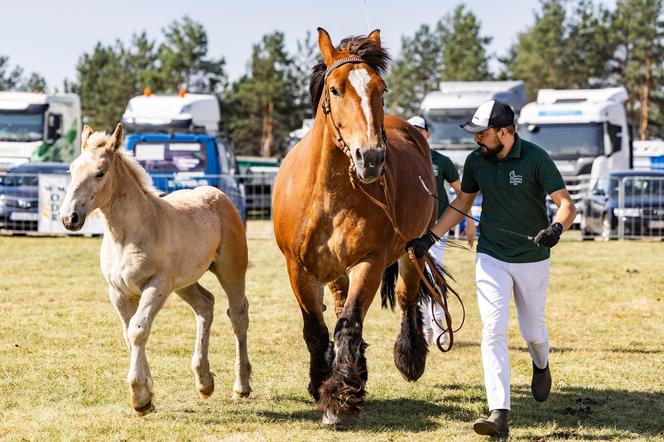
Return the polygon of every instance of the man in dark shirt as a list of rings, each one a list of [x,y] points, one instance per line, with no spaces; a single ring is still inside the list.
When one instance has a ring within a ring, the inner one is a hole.
[[[483,326],[481,351],[490,417],[475,420],[474,429],[478,434],[505,437],[508,433],[508,412],[510,405],[509,353],[507,343],[510,299],[513,291],[521,332],[526,341],[533,364],[531,391],[537,402],[546,400],[552,387],[549,366],[549,340],[545,320],[545,306],[550,267],[550,248],[556,245],[562,232],[570,227],[576,215],[576,210],[558,170],[544,150],[518,137],[514,125],[514,113],[508,105],[491,99],[477,109],[471,121],[461,126],[474,135],[479,147],[467,157],[464,167],[461,191],[430,231],[422,237],[409,242],[407,246],[420,258],[439,237],[458,223],[469,210],[478,191],[483,193],[482,211],[476,261],[476,280],[479,310]],[[547,193],[558,207],[553,223],[549,225],[546,204]]]

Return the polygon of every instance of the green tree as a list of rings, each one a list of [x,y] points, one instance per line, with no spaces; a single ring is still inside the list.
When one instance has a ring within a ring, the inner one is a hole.
[[[664,59],[664,23],[661,18],[663,13],[662,0],[618,0],[612,21],[611,32],[615,47],[615,52],[610,64],[612,72],[616,79],[628,89],[629,95],[627,106],[630,117],[637,125],[640,139],[647,139],[653,131],[650,126],[654,124],[656,132],[661,135],[664,130],[664,121],[661,120],[662,116],[664,77],[663,67]]]
[[[0,56],[0,90],[13,90],[17,89],[21,81],[23,70],[20,66],[15,66],[12,70],[9,65],[9,58],[5,56]]]
[[[317,41],[309,29],[304,38],[297,41],[297,52],[293,60],[292,66],[293,76],[296,82],[296,106],[302,110],[303,117],[309,114],[313,105],[311,101],[309,90],[309,84],[313,66],[318,63],[320,56]]]
[[[528,30],[519,34],[516,46],[511,49],[507,61],[507,69],[508,77],[525,81],[528,98],[534,99],[539,89],[546,88],[563,88],[568,86],[567,77],[567,65],[569,61],[565,56],[565,40],[566,12],[560,1],[556,0],[541,0],[542,11],[535,15],[535,24]]]
[[[180,87],[192,92],[220,94],[226,85],[227,79],[224,69],[225,61],[223,57],[218,59],[208,58],[208,44],[207,33],[202,25],[185,16],[181,21],[175,21],[168,25],[163,31],[165,42],[159,46],[158,55],[160,64],[159,71],[160,84],[166,92],[176,93]]]
[[[293,73],[291,58],[285,50],[283,33],[278,31],[263,36],[260,44],[254,44],[249,72],[233,84],[224,101],[227,105],[229,118],[228,125],[232,137],[240,153],[270,156],[285,148],[287,134],[301,124],[302,113],[297,104],[298,89]]]
[[[90,54],[84,54],[79,60],[77,65],[78,79],[78,89],[81,99],[82,112],[90,124],[97,129],[110,130],[120,118],[129,98],[135,95],[135,75],[128,71],[123,55],[126,50],[118,40],[114,46],[106,46],[98,43]]]
[[[432,32],[428,25],[424,24],[415,32],[414,37],[402,36],[400,55],[394,62],[391,70],[386,80],[388,87],[388,92],[386,96],[386,104],[388,112],[396,114],[406,118],[418,114],[422,100],[427,93],[438,88],[442,55],[439,36]]]
[[[45,79],[42,75],[33,72],[27,79],[23,80],[19,90],[30,92],[37,92],[42,93],[46,92],[47,84]]]
[[[441,41],[440,47],[443,51],[440,78],[445,81],[480,81],[492,79],[487,65],[489,58],[486,51],[486,47],[491,41],[491,37],[481,37],[480,32],[481,24],[473,13],[465,10],[465,6],[462,4],[457,6],[452,14],[439,21],[437,28]]]

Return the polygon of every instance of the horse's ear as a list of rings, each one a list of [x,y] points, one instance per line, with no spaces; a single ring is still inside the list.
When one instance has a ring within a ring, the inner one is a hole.
[[[85,149],[87,145],[87,140],[89,137],[94,131],[89,125],[84,125],[84,127],[81,136],[81,150]]]
[[[380,29],[375,29],[375,30],[371,32],[368,36],[368,38],[372,40],[378,44],[379,46],[381,45],[380,36]]]
[[[115,151],[121,147],[123,140],[123,127],[121,123],[118,123],[115,130],[112,135],[106,147],[111,150]]]
[[[321,52],[323,56],[324,61],[327,66],[330,66],[333,62],[337,53],[337,52],[332,43],[329,34],[323,28],[319,27],[318,29],[318,45]]]

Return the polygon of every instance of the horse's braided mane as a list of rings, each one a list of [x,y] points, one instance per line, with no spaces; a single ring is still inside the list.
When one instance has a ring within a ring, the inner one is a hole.
[[[386,72],[390,61],[390,57],[387,51],[374,41],[364,36],[353,36],[343,39],[335,50],[345,52],[362,57],[365,63],[382,75]],[[310,81],[310,93],[312,104],[314,117],[315,117],[324,86],[324,78],[327,67],[322,60],[312,68],[312,73]]]

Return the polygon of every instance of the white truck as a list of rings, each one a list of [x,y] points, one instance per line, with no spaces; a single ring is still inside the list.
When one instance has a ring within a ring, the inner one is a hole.
[[[520,81],[476,81],[472,82],[458,81],[442,81],[438,91],[433,91],[426,95],[421,105],[421,113],[427,122],[431,132],[429,142],[432,148],[439,150],[453,161],[459,170],[462,169],[467,155],[478,146],[474,141],[473,135],[461,129],[460,125],[471,120],[472,116],[479,105],[491,99],[497,99],[510,105],[517,115],[527,101],[524,83]]]
[[[583,199],[601,176],[611,171],[632,168],[633,160],[631,135],[624,104],[628,97],[625,87],[594,89],[561,90],[543,89],[538,92],[537,101],[524,106],[518,118],[518,132],[521,137],[531,141],[545,149],[554,161],[562,175],[578,211],[575,223],[579,223],[582,218]]]
[[[74,94],[54,94],[2,91],[0,95],[0,170],[6,170],[22,163],[48,161],[60,161],[67,162],[76,157],[80,149],[81,115],[80,98]]]

